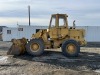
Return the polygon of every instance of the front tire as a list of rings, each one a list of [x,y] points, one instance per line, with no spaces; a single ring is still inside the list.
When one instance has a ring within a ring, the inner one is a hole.
[[[30,40],[26,46],[26,51],[30,54],[36,56],[42,55],[44,51],[44,43],[42,39],[34,39]]]
[[[78,56],[78,55],[80,51],[80,47],[77,41],[73,40],[68,40],[63,43],[61,49],[62,47],[62,52],[64,56],[73,57]]]

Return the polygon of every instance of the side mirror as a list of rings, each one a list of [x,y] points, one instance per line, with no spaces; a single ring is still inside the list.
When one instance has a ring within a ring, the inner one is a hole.
[[[76,28],[75,21],[74,19],[73,24],[73,28]]]

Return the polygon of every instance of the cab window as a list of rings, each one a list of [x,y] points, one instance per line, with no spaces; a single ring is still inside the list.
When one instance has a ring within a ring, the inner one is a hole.
[[[56,22],[56,18],[54,17],[52,18],[51,27],[54,27]]]
[[[59,18],[59,26],[64,26],[65,25],[65,21],[64,18]]]

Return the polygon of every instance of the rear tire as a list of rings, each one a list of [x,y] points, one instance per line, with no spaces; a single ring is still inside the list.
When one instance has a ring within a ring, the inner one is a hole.
[[[34,39],[30,40],[26,46],[26,51],[30,54],[36,56],[42,55],[44,51],[44,43],[42,39]]]
[[[62,52],[64,56],[73,57],[78,56],[78,55],[80,51],[80,47],[77,41],[73,40],[68,40],[63,43],[61,49],[62,47]]]

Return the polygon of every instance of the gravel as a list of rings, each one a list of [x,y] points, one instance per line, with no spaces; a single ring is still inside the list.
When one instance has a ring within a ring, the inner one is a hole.
[[[34,57],[26,53],[26,54],[18,56],[10,56],[6,55],[7,52],[11,45],[12,45],[11,42],[4,42],[0,41],[0,75],[81,75],[79,74],[84,75],[100,75],[100,48],[93,47],[89,48],[91,47],[83,47],[82,46],[81,51],[78,57],[67,57],[63,56],[60,49],[58,49],[55,51],[48,51],[46,50],[43,55],[42,55],[38,57]]]

